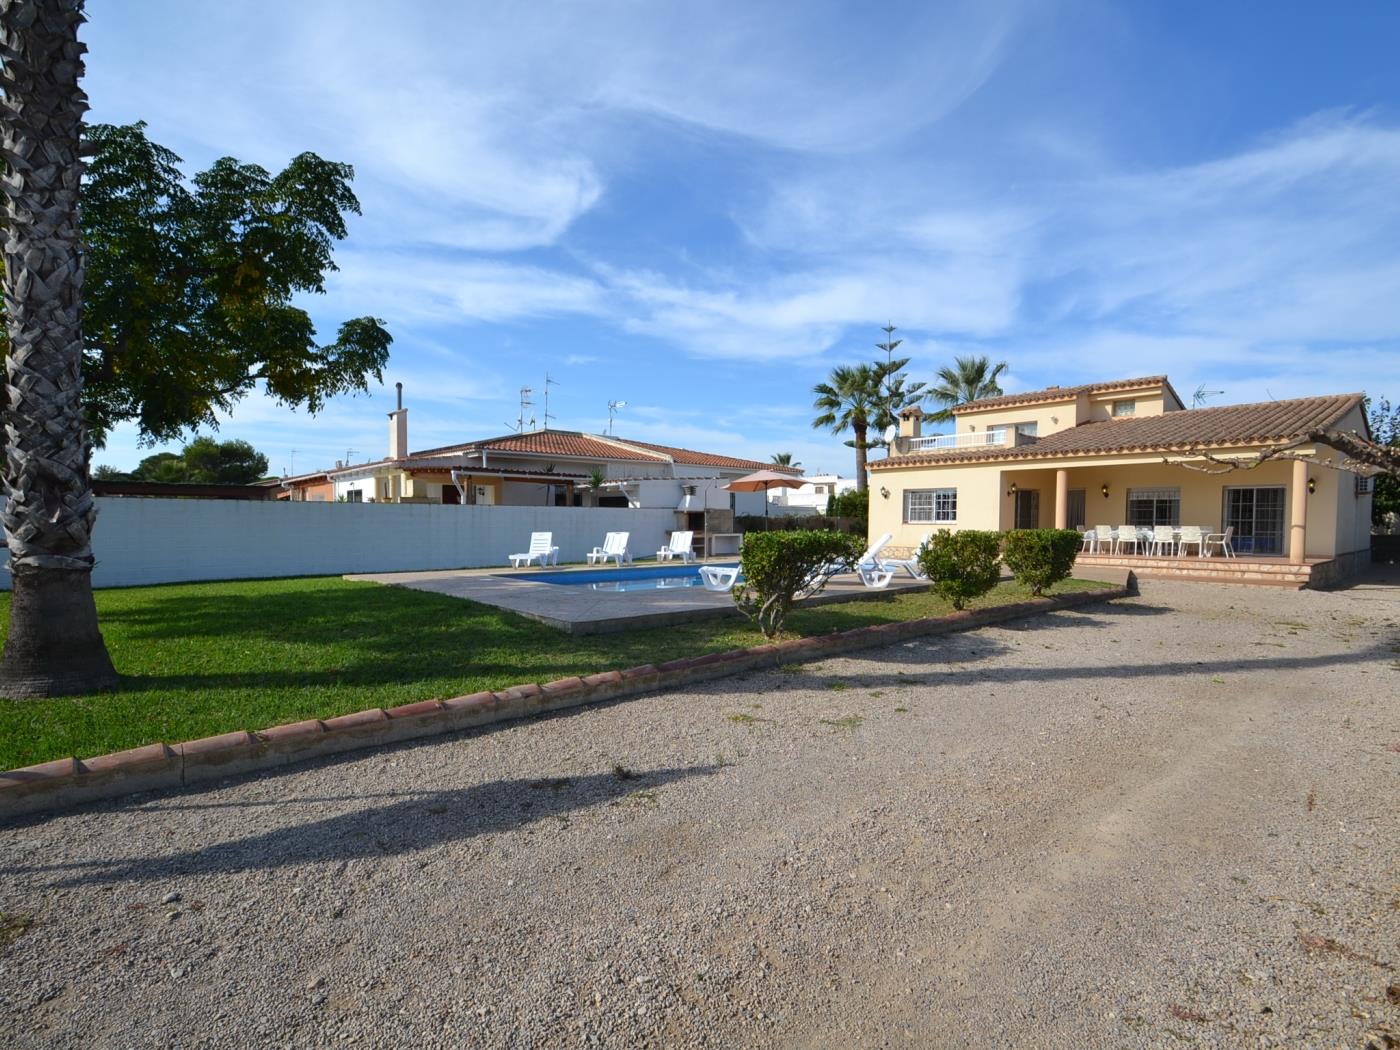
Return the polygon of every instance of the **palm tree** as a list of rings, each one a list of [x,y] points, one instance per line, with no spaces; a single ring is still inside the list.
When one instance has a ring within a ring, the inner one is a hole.
[[[987,356],[972,357],[956,357],[954,367],[944,366],[935,373],[938,383],[926,393],[930,399],[943,405],[944,409],[931,414],[929,418],[938,421],[947,421],[953,418],[952,408],[981,398],[998,396],[1003,393],[996,379],[1009,367],[1005,361],[993,366]]]
[[[802,463],[794,461],[792,452],[775,453],[771,457],[771,463],[777,466],[784,466],[799,469],[802,467]]]
[[[839,366],[833,369],[827,382],[818,384],[812,389],[815,395],[814,406],[820,413],[811,423],[815,429],[826,428],[837,434],[851,430],[854,439],[846,442],[856,452],[856,483],[858,491],[865,491],[867,486],[866,470],[867,450],[875,445],[867,441],[868,430],[880,416],[886,395],[882,385],[884,374],[882,366],[869,364]]]
[[[80,140],[87,99],[79,85],[84,48],[76,34],[83,19],[82,0],[0,0],[0,92],[0,146],[8,169],[3,181],[8,227],[4,281],[8,339],[6,370],[9,399],[3,414],[8,436],[4,471],[5,503],[1,513],[14,581],[10,629],[0,664],[0,695],[26,697],[87,693],[114,687],[118,680],[98,627],[90,580],[94,560],[89,539],[96,515],[89,477],[90,448],[81,413],[82,376],[81,295],[83,268],[79,239]]]

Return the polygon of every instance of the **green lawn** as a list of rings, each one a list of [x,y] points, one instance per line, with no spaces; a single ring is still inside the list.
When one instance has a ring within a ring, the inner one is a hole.
[[[99,591],[96,598],[102,629],[123,684],[117,693],[50,700],[0,701],[0,770],[72,755],[85,757],[163,740],[171,743],[238,729],[254,730],[292,721],[590,673],[756,644],[762,637],[744,618],[576,639],[517,615],[452,597],[331,577],[173,585]],[[948,612],[947,603],[925,593],[827,605],[792,614],[788,632],[805,635]],[[1006,582],[978,605],[1021,600],[1026,591]],[[1071,580],[1057,590],[1090,589],[1103,585]],[[8,623],[9,596],[0,597],[0,630]]]

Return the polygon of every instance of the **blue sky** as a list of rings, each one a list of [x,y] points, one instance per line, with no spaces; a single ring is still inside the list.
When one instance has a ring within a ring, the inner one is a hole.
[[[341,270],[307,307],[327,334],[346,316],[381,316],[396,337],[384,388],[334,402],[315,419],[250,395],[220,430],[254,442],[277,470],[303,469],[385,455],[394,380],[403,381],[415,449],[499,433],[517,414],[518,388],[552,377],[553,426],[601,432],[610,400],[624,399],[617,434],[761,458],[789,450],[810,470],[851,469],[849,449],[811,426],[811,389],[834,365],[871,355],[887,318],[898,324],[917,379],[961,353],[1009,361],[1007,391],[1166,371],[1185,397],[1203,383],[1220,403],[1358,390],[1400,398],[1400,4],[1147,3],[780,4],[327,2],[91,3],[87,86],[94,122],[148,121],[150,135],[199,167],[226,153],[276,169],[303,149],[354,165],[363,212],[336,253]],[[123,428],[94,459],[127,468],[148,452]]]

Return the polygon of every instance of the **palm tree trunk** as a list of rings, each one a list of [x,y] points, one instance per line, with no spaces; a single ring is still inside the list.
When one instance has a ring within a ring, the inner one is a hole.
[[[3,523],[13,578],[11,625],[0,665],[0,696],[25,697],[88,693],[116,686],[117,678],[98,627],[91,586],[92,554],[89,537],[97,514],[89,480],[90,449],[81,415],[81,291],[83,272],[79,235],[80,145],[86,98],[79,85],[84,47],[77,40],[83,0],[0,0],[0,152],[7,166],[3,181],[7,218],[4,289],[10,347],[6,362],[7,393]]]
[[[865,492],[867,488],[867,426],[862,423],[853,423],[852,428],[854,435],[854,440],[856,459],[856,491]]]

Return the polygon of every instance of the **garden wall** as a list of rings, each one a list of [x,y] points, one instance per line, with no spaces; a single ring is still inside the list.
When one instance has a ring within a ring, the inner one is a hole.
[[[99,518],[94,535],[94,587],[107,587],[203,580],[425,570],[508,565],[508,555],[527,549],[531,531],[551,531],[562,561],[579,561],[611,531],[629,531],[633,557],[653,557],[677,523],[674,511],[632,509],[237,501],[145,498],[98,498]],[[0,587],[9,588],[9,574],[0,572]]]

